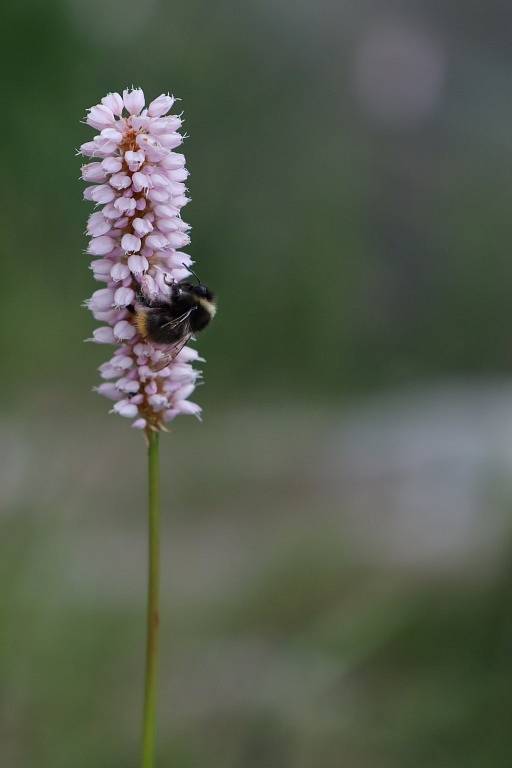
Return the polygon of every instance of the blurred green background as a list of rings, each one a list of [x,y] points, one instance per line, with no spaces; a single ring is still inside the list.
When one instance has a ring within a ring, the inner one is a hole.
[[[76,148],[92,134],[79,120],[107,92],[138,84],[150,99],[167,90],[183,99],[192,202],[183,215],[193,226],[191,252],[201,277],[219,293],[220,314],[198,345],[206,358],[205,385],[197,391],[205,421],[181,418],[163,441],[163,608],[158,765],[176,768],[374,768],[508,768],[512,763],[512,739],[506,707],[512,676],[512,483],[512,414],[510,300],[512,265],[510,257],[512,9],[501,2],[282,0],[241,3],[28,0],[3,6],[2,83],[2,399],[0,405],[0,765],[18,768],[135,768],[138,764],[144,644],[146,533],[144,443],[127,421],[107,414],[109,403],[90,392],[107,350],[83,344],[94,323],[80,304],[95,288],[83,250],[89,205],[83,201]]]

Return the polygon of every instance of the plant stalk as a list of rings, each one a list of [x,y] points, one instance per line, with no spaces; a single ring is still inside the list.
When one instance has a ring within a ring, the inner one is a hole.
[[[148,567],[147,620],[146,660],[145,677],[145,689],[143,723],[142,754],[142,768],[154,768],[155,750],[156,715],[158,645],[159,620],[160,564],[160,537],[159,460],[159,432],[149,431],[148,438],[148,510],[149,514]]]

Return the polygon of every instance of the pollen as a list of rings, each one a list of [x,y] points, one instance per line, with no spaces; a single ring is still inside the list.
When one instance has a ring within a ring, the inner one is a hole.
[[[144,310],[136,310],[136,313],[134,319],[134,323],[139,333],[142,338],[146,339],[147,335],[147,325],[148,313]]]

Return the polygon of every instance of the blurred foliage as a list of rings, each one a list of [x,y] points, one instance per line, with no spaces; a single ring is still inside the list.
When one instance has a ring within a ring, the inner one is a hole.
[[[511,673],[512,622],[507,599],[512,586],[509,568],[484,583],[420,582],[398,572],[392,578],[342,562],[327,541],[322,546],[283,552],[261,581],[235,590],[233,596],[206,600],[195,608],[173,605],[171,619],[164,621],[160,743],[160,764],[186,768],[205,765],[233,768],[263,765],[273,768],[325,765],[410,767],[455,766],[506,768],[512,759],[512,743],[505,705]],[[14,583],[1,608],[2,637],[0,659],[3,763],[24,768],[38,764],[39,768],[87,768],[91,763],[114,768],[136,766],[143,637],[138,614],[143,589],[137,589],[134,602],[85,600],[63,581],[64,550],[55,547],[54,533],[43,523],[22,524],[14,520],[6,532],[11,542],[10,556],[0,562],[1,583]],[[36,587],[44,580],[44,592]]]
[[[454,14],[455,3],[398,3],[389,18],[428,29],[444,48],[448,70],[436,109],[419,124],[383,126],[371,120],[361,107],[352,80],[354,54],[366,28],[387,18],[372,2],[337,6],[326,2],[301,6],[248,3],[241,7],[227,0],[210,7],[195,0],[187,3],[92,3],[31,1],[3,8],[7,40],[1,51],[8,120],[4,118],[3,193],[4,296],[1,307],[6,385],[16,386],[36,364],[41,380],[74,386],[74,376],[90,376],[91,362],[102,360],[102,351],[81,348],[81,339],[90,333],[91,319],[79,304],[93,289],[81,234],[90,206],[81,200],[80,161],[72,152],[91,132],[78,120],[107,91],[138,82],[150,96],[171,89],[182,98],[189,138],[186,144],[193,204],[184,212],[194,227],[191,250],[202,276],[219,290],[221,311],[214,327],[201,341],[209,358],[208,391],[214,398],[238,391],[330,395],[441,374],[509,370],[508,289],[512,271],[507,255],[509,178],[503,169],[510,114],[506,93],[510,51],[504,40],[475,38],[482,14]],[[489,24],[501,16],[502,4],[491,1],[483,14]],[[13,334],[11,317],[20,316]]]

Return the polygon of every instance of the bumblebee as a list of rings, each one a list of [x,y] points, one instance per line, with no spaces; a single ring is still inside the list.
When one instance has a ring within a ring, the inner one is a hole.
[[[187,281],[169,283],[171,289],[169,299],[165,301],[150,301],[140,292],[137,296],[137,305],[131,305],[127,307],[133,317],[132,321],[144,341],[160,345],[167,348],[163,359],[159,361],[155,370],[159,370],[172,361],[195,333],[201,331],[210,323],[216,312],[216,297],[210,289],[199,281],[196,275],[197,285]]]

